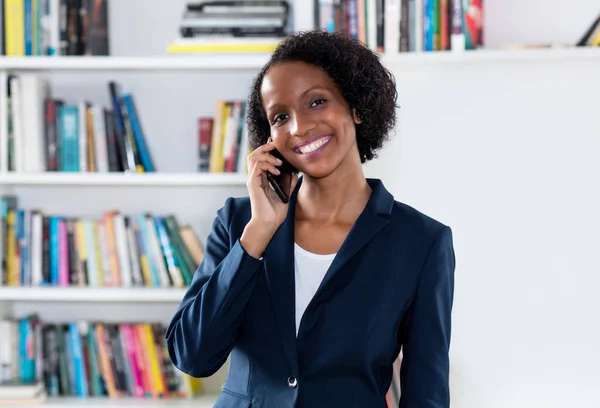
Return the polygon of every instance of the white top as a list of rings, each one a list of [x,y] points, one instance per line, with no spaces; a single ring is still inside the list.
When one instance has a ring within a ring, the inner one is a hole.
[[[296,334],[298,334],[299,325],[304,312],[307,306],[319,287],[336,254],[329,254],[325,255],[310,253],[295,243],[295,306]]]

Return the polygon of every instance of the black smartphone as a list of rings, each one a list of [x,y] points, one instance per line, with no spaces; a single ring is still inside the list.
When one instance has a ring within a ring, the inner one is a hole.
[[[292,178],[293,174],[299,172],[296,168],[288,162],[285,159],[277,149],[272,149],[269,153],[283,161],[281,165],[276,167],[282,172],[278,175],[273,174],[267,170],[267,178],[270,184],[284,204],[289,202],[289,197],[288,193],[290,190]]]

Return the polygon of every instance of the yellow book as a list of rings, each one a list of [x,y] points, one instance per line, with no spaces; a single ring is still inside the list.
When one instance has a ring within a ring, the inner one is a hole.
[[[100,239],[98,222],[94,220],[95,221],[91,221],[92,228],[93,234],[93,243],[95,251],[96,259],[95,258],[97,274],[98,286],[102,287],[105,286],[105,280],[102,259],[102,254],[100,244]]]
[[[79,257],[78,261],[81,268],[80,286],[87,286],[84,282],[90,282],[89,276],[87,274],[87,263],[88,255],[86,239],[84,220],[77,220],[75,227],[77,242],[77,249]]]
[[[25,47],[24,0],[5,0],[4,19],[6,56],[25,56]]]
[[[118,213],[115,211],[109,211],[104,214],[105,236],[105,241],[107,249],[109,266],[111,277],[111,285],[116,286],[121,286],[121,274],[118,255],[116,245],[114,225],[114,216]]]
[[[159,367],[158,359],[159,357],[156,352],[156,346],[151,326],[146,323],[141,325],[141,331],[143,336],[143,340],[147,354],[147,358],[148,366],[152,383],[152,392],[154,397],[161,396],[165,393],[164,385]]]
[[[226,117],[223,113],[225,109],[226,103],[224,100],[218,100],[216,104],[216,110],[213,125],[211,140],[209,171],[212,173],[222,172],[224,160],[223,157],[223,134],[222,130],[225,126],[225,122],[224,118]]]
[[[179,38],[170,44],[166,50],[170,53],[178,54],[199,53],[271,53],[276,49],[282,38],[278,37],[253,37],[235,38],[224,36],[208,36],[210,37]]]
[[[18,279],[17,271],[18,263],[16,252],[16,247],[17,243],[16,236],[16,214],[14,210],[8,210],[6,218],[7,228],[6,260],[7,264],[6,268],[7,278],[7,286],[18,286],[20,279]]]

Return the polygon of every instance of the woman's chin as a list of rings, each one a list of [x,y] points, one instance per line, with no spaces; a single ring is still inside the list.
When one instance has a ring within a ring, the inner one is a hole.
[[[315,164],[307,166],[303,166],[303,168],[299,169],[303,176],[314,179],[320,179],[324,178],[328,176],[332,173],[335,168],[330,165],[320,164],[315,163]]]

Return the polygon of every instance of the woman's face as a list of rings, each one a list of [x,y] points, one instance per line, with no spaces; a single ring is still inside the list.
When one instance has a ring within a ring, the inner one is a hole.
[[[359,159],[355,128],[355,124],[361,123],[358,118],[351,110],[332,79],[318,67],[302,62],[285,62],[274,65],[264,77],[261,88],[263,104],[270,126],[271,136],[277,149],[290,163],[306,175],[313,178],[320,178],[328,176],[352,155],[356,155],[355,159]]]

